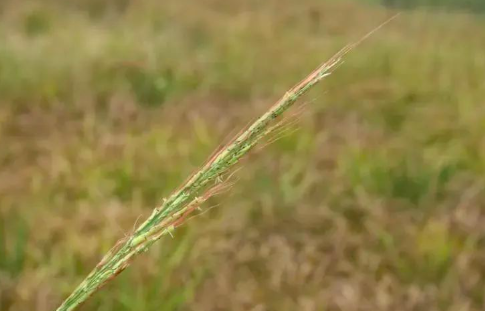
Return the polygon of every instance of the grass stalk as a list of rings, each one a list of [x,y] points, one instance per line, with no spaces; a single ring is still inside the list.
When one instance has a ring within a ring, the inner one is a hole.
[[[305,93],[325,77],[329,75],[334,68],[340,64],[343,56],[363,40],[354,44],[347,46],[340,51],[292,88],[278,101],[251,125],[241,132],[232,140],[211,157],[206,164],[186,181],[183,185],[164,201],[162,205],[154,209],[150,217],[135,230],[131,235],[119,240],[87,277],[60,306],[56,311],[68,311],[73,310],[88,299],[94,293],[128,267],[135,256],[147,250],[152,244],[163,236],[171,233],[176,227],[180,226],[189,214],[197,208],[208,198],[224,189],[225,185],[221,177],[228,173],[239,161],[246,154],[263,138],[277,129],[282,115]]]

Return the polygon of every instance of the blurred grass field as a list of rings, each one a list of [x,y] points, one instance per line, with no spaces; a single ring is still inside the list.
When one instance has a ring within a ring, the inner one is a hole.
[[[81,310],[260,310],[394,310],[466,310],[485,310],[485,18],[471,12],[410,9],[346,57],[345,63],[306,98],[307,105],[297,129],[246,160],[233,189],[205,205],[208,211],[161,241],[118,278],[91,299]],[[87,0],[72,2],[58,0],[34,1],[0,1],[0,311],[53,310],[87,274],[111,246],[138,224],[226,139],[267,108],[292,85],[349,42],[353,42],[398,10],[367,1],[275,0],[180,0],[150,1]]]

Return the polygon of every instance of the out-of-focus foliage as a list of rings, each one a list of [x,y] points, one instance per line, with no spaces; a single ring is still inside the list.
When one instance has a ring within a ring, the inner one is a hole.
[[[114,0],[46,1],[0,0],[0,311],[52,310],[94,266],[115,241],[130,232],[145,217],[228,137],[262,112],[289,87],[346,44],[355,41],[397,11],[404,13],[347,56],[343,65],[308,97],[295,131],[288,127],[273,144],[249,157],[231,190],[205,205],[206,212],[161,242],[84,306],[81,310],[199,310],[314,310],[471,311],[484,309],[485,267],[485,102],[485,23],[482,16],[465,10],[442,10],[445,6],[411,6],[407,9],[382,5],[382,1],[306,0],[150,0],[122,1]]]
[[[429,7],[436,9],[438,8],[445,9],[451,9],[468,10],[474,12],[483,12],[485,9],[485,2],[481,0],[382,0],[382,3],[387,6],[403,8]]]

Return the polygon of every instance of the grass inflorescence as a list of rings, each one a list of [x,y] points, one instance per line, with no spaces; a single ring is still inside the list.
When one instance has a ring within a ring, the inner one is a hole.
[[[339,52],[328,61],[324,63],[303,80],[290,90],[265,113],[218,152],[197,172],[192,176],[159,207],[154,209],[151,216],[133,232],[133,234],[118,241],[115,245],[88,276],[61,305],[57,311],[68,311],[74,309],[86,300],[101,287],[128,267],[135,256],[147,250],[152,244],[163,236],[169,234],[182,223],[184,219],[202,203],[220,190],[223,183],[223,176],[264,137],[268,136],[278,128],[281,115],[286,111],[305,93],[321,80],[330,74],[331,70],[340,64],[342,57],[355,46],[350,44]],[[215,183],[212,187],[208,187],[209,183]]]

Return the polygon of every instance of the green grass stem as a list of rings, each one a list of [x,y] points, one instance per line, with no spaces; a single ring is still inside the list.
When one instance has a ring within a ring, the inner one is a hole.
[[[223,181],[220,177],[229,172],[241,158],[251,150],[261,139],[269,134],[276,128],[281,120],[281,115],[286,111],[305,93],[325,77],[341,62],[341,58],[356,45],[350,45],[343,49],[329,60],[320,66],[307,77],[290,90],[265,113],[218,152],[197,172],[193,175],[159,207],[155,208],[150,217],[134,231],[131,235],[120,240],[108,253],[87,277],[60,306],[56,311],[69,311],[75,309],[104,285],[128,267],[135,256],[145,251],[157,240],[164,235],[169,234],[184,221],[185,217],[207,199],[223,188]]]

